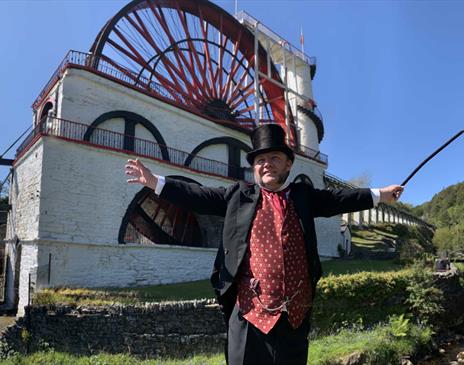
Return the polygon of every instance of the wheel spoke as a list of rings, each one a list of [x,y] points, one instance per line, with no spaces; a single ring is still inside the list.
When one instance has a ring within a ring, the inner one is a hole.
[[[199,7],[200,28],[201,28],[203,34],[204,44],[204,49],[206,60],[207,67],[209,72],[209,76],[211,81],[211,90],[214,97],[217,98],[217,95],[216,90],[213,83],[214,83],[213,69],[212,68],[211,59],[209,51],[208,42],[207,43],[208,38],[207,33],[208,35],[208,23],[206,23],[203,19],[201,8]]]
[[[187,41],[190,52],[189,53],[192,62],[193,60],[193,56],[196,61],[199,68],[202,76],[203,82],[200,82],[197,78],[196,73],[194,70],[193,62],[190,63],[186,62],[187,67],[191,66],[190,72],[199,84],[201,84],[202,88],[207,94],[206,98],[211,98],[212,96],[211,92],[209,87],[206,87],[206,83],[207,81],[205,77],[204,71],[206,70],[201,66],[202,64],[199,59],[197,51],[194,45],[191,40],[192,38],[190,34],[189,28],[187,24],[185,13],[181,11],[179,7],[177,9],[178,15],[187,38]]]
[[[231,105],[231,109],[233,110],[237,107],[243,102],[251,95],[253,95],[255,90],[251,87],[253,84],[252,82],[248,87],[243,90],[240,96],[241,96],[240,98],[236,99],[235,103]],[[249,88],[249,89],[247,92],[246,90]]]
[[[247,72],[251,65],[248,65],[248,68],[244,70],[244,71],[237,84],[234,85],[234,89],[229,97],[227,103],[231,104],[237,95],[239,95],[241,91],[245,90],[250,87],[254,85],[254,80],[245,87],[242,87],[244,81],[247,76],[249,76],[248,72]]]
[[[220,94],[221,99],[226,98],[227,95],[230,89],[231,83],[234,78],[235,74],[239,68],[245,57],[246,56],[242,55],[241,61],[237,63],[238,55],[238,45],[240,41],[242,36],[242,32],[240,31],[238,38],[234,44],[233,49],[233,53],[232,62],[230,66],[230,67],[232,71],[228,74],[223,90],[221,90],[221,96]]]
[[[175,72],[185,85],[186,85],[187,89],[194,92],[197,99],[202,97],[201,90],[198,85],[192,85],[189,81],[187,76],[184,71],[182,67],[177,67],[166,57],[163,55],[159,57],[161,61],[164,65],[167,71],[174,81],[177,77],[172,73]],[[138,32],[146,39],[156,52],[158,54],[162,54],[162,52],[153,40],[147,31],[143,23],[136,13],[134,14],[139,24],[136,24],[132,19],[128,18],[129,21]]]
[[[280,87],[255,75],[255,57],[252,48],[254,40],[253,33],[242,26],[229,14],[207,1],[167,0],[139,0],[111,19],[99,34],[91,48],[96,60],[106,60],[125,80],[155,95],[167,97],[166,101],[212,118],[234,123],[236,117],[252,118],[255,101],[254,93],[259,92],[259,105],[264,113],[263,118],[273,118],[274,122],[284,125],[286,120],[284,92]],[[259,69],[263,72],[267,70],[266,51],[260,46]],[[290,109],[287,117],[291,125],[291,133],[290,140],[294,140],[296,133]],[[279,73],[272,63],[271,70],[273,79],[280,81]],[[259,90],[255,90],[256,77],[258,77]],[[236,118],[235,122],[240,124],[240,120]],[[178,216],[177,220],[185,218]]]

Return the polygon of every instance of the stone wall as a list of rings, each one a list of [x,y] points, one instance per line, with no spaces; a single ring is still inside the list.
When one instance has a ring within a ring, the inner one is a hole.
[[[177,357],[193,356],[193,354],[223,352],[225,340],[225,327],[219,307],[211,300],[198,300],[181,302],[149,304],[145,306],[112,306],[77,308],[69,306],[52,308],[43,306],[27,307],[25,316],[18,320],[16,324],[7,328],[1,335],[0,346],[0,357],[6,358],[15,352],[27,353],[48,347],[74,354],[93,354],[101,352],[112,353],[129,353],[140,358]]]

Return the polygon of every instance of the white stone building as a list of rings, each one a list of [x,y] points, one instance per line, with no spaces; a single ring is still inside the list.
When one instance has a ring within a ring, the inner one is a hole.
[[[327,168],[327,157],[318,150],[323,136],[322,119],[313,100],[312,83],[316,68],[315,60],[306,56],[247,14],[241,13],[234,17],[208,1],[151,1],[137,0],[130,3],[111,19],[99,33],[89,53],[70,51],[34,104],[34,130],[17,151],[10,183],[10,206],[6,236],[7,274],[5,308],[18,306],[18,315],[28,303],[32,292],[47,287],[68,286],[75,287],[132,286],[195,280],[208,278],[221,235],[221,219],[184,211],[161,200],[140,186],[127,184],[123,168],[128,158],[139,158],[157,174],[178,177],[207,186],[227,186],[237,179],[252,180],[245,156],[250,147],[249,130],[262,123],[279,123],[286,129],[289,143],[297,154],[290,179],[302,179],[318,188],[325,189],[324,173]],[[341,216],[316,221],[320,255],[330,257],[338,256]]]

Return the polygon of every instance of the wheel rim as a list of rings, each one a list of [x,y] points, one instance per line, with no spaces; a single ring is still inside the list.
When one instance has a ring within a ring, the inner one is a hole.
[[[97,62],[103,60],[125,73],[133,82],[149,91],[162,90],[175,104],[217,120],[232,122],[236,125],[247,128],[255,128],[254,101],[255,88],[254,35],[229,14],[217,6],[205,0],[136,0],[124,7],[102,28],[90,50],[96,57]],[[273,83],[260,78],[259,89],[261,113],[260,118],[261,122],[270,121],[277,123],[287,130],[285,123],[285,102],[283,89]],[[266,51],[260,46],[258,59],[260,72],[267,73]],[[290,129],[289,142],[294,145],[296,131],[289,106],[287,110]],[[275,66],[271,63],[270,72],[274,80],[281,81]]]

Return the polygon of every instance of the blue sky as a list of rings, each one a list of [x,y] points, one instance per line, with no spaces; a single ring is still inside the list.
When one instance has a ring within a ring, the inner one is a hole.
[[[377,187],[400,182],[426,157],[449,138],[464,128],[464,48],[462,44],[464,37],[464,1],[304,1],[238,0],[238,9],[246,11],[293,44],[298,45],[300,28],[304,29],[306,54],[317,57],[317,71],[313,86],[314,96],[324,119],[325,133],[320,150],[329,156],[329,172],[345,180],[367,175],[371,186]],[[103,24],[128,1],[107,0],[19,1],[1,0],[0,5],[0,105],[1,109],[0,154],[31,124],[31,105],[68,50],[87,51]],[[430,162],[408,183],[402,201],[416,205],[429,200],[444,187],[464,181],[464,137],[461,137]],[[230,13],[234,11],[234,1],[214,1]],[[0,180],[6,176],[9,168],[0,166]],[[15,153],[11,152],[4,157],[12,158]]]

